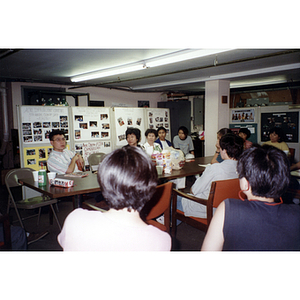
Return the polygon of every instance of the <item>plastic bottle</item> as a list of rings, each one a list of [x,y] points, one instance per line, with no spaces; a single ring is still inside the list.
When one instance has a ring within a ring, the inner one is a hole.
[[[45,170],[43,164],[41,164],[41,168],[38,173],[38,183],[39,187],[44,186],[46,186],[47,182],[47,178],[46,169]]]

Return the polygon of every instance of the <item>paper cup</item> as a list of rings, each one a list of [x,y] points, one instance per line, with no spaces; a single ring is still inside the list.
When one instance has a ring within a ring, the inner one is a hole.
[[[33,174],[34,181],[38,181],[38,171],[34,171],[32,172]]]
[[[50,181],[56,177],[56,172],[50,172],[48,173],[47,174],[49,183],[52,183]]]
[[[163,166],[156,166],[157,173],[158,175],[162,175],[163,170]]]

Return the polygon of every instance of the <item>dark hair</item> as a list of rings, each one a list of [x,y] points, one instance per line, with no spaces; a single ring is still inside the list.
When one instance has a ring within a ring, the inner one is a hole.
[[[65,135],[64,131],[60,130],[52,130],[52,132],[50,132],[49,136],[49,140],[52,141],[53,141],[54,136],[58,135],[62,135],[65,136]]]
[[[150,200],[155,191],[157,183],[157,174],[155,165],[144,151],[136,147],[124,147],[114,151],[107,155],[99,166],[98,171],[98,181],[103,195],[109,205],[109,207],[117,210],[125,208],[129,210],[133,209],[139,212],[142,209],[146,202]]]
[[[247,128],[240,128],[239,133],[243,133],[246,134],[247,138],[245,139],[248,139],[251,135],[251,133],[249,129]]]
[[[161,131],[159,130],[164,130],[166,133],[166,131],[165,127],[161,126],[157,128],[157,132]]]
[[[187,137],[189,133],[188,129],[184,126],[180,126],[178,130],[178,134],[180,130],[182,130],[186,137]]]
[[[145,133],[146,138],[147,137],[149,133],[153,133],[155,136],[156,138],[158,135],[158,134],[157,130],[153,129],[147,129]]]
[[[136,137],[139,143],[141,138],[141,133],[139,129],[137,128],[130,127],[126,130],[125,134],[127,139],[128,134],[129,135],[134,134]]]
[[[238,159],[243,151],[243,144],[244,142],[242,138],[232,133],[228,133],[221,137],[220,142],[220,148],[224,150],[225,149],[229,158]]]
[[[288,157],[284,152],[272,146],[266,145],[261,146],[257,144],[243,152],[238,161],[237,168],[240,179],[245,177],[250,184],[253,195],[262,197],[278,199],[284,192],[288,186],[290,181],[290,174]]]
[[[275,134],[277,134],[279,138],[278,141],[280,144],[283,140],[284,142],[284,135],[282,129],[279,127],[272,127],[269,132],[269,136],[270,134],[275,132]]]
[[[218,134],[222,137],[224,135],[228,133],[232,133],[231,129],[227,128],[222,128],[216,133]]]

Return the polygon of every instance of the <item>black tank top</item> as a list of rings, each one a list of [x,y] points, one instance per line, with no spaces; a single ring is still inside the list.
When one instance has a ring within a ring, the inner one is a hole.
[[[223,232],[224,236],[224,241],[223,250],[243,250],[247,251],[254,250],[258,251],[262,250],[269,251],[274,250],[279,251],[296,250],[300,250],[300,206],[292,204],[285,204],[269,205],[265,202],[259,201],[253,201],[233,199],[225,199],[225,215]]]

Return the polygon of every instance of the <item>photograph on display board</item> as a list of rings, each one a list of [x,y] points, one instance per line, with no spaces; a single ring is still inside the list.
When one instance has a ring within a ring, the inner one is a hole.
[[[254,122],[255,116],[255,110],[253,109],[246,109],[240,110],[242,109],[235,109],[237,110],[232,110],[231,119],[231,121],[235,123],[236,122]]]
[[[274,127],[280,127],[282,130],[285,138],[284,142],[293,142],[298,143],[299,139],[299,134],[298,130],[299,126],[299,112],[276,112],[272,113],[261,113],[261,141],[268,141],[269,139],[270,129]]]

